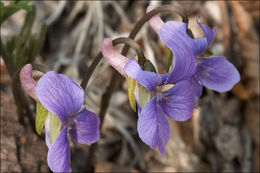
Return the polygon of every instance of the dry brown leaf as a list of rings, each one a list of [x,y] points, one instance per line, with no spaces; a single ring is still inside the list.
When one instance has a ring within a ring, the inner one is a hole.
[[[233,87],[231,91],[234,95],[240,99],[244,100],[248,100],[249,99],[251,94],[249,89],[248,91],[243,84],[243,83],[240,82],[238,83]]]
[[[237,33],[237,38],[241,46],[239,54],[240,53],[241,54],[244,61],[245,66],[244,69],[244,73],[248,81],[247,85],[247,89],[253,92],[254,94],[259,95],[259,38],[255,29],[252,17],[244,8],[240,3],[239,1],[229,1],[230,5],[231,5],[234,16],[235,21],[237,25],[238,30]]]
[[[252,0],[250,1],[240,1],[241,4],[249,14],[253,17],[255,21],[259,23],[259,1],[256,1]]]

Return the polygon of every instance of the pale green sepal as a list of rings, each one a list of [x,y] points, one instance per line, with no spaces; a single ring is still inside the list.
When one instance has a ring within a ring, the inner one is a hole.
[[[142,86],[143,85],[138,84],[138,90],[139,96],[139,100],[141,108],[143,108],[144,105],[148,102],[150,98],[150,94],[148,90]]]
[[[128,89],[128,97],[130,105],[134,112],[136,112],[136,104],[135,95],[136,81],[128,76],[126,76],[127,85]]]
[[[36,116],[35,125],[36,131],[40,136],[43,127],[45,123],[46,118],[47,118],[48,111],[38,100],[37,105]]]
[[[49,130],[50,139],[51,143],[53,142],[58,135],[60,131],[61,123],[61,122],[58,117],[54,114],[49,112],[50,119]]]

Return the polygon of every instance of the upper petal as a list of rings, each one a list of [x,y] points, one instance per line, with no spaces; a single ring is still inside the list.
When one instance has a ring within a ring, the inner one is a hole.
[[[207,88],[215,90],[219,92],[224,92],[232,89],[232,88],[235,84],[239,82],[240,78],[239,72],[237,70],[234,65],[227,61],[225,57],[221,56],[219,57],[199,58],[197,58],[198,64],[195,76],[199,82]]]
[[[58,116],[61,121],[63,122],[66,120],[67,116],[77,112],[81,107],[83,105],[84,97],[84,92],[82,88],[76,83],[68,77],[62,74],[59,74],[53,71],[49,71],[45,75],[41,77],[37,84],[36,91],[36,93],[40,101],[46,109]]]
[[[204,37],[206,38],[207,42],[207,47],[211,44],[215,37],[216,32],[216,28],[210,29],[208,26],[201,24],[198,20],[197,18],[197,23],[199,24],[203,31],[205,35]]]
[[[175,120],[178,121],[184,121],[188,119],[192,116],[193,102],[192,87],[190,81],[180,81],[170,89],[166,91],[161,93],[163,96],[159,103],[163,110],[170,118]]]
[[[191,38],[186,34],[187,25],[186,23],[171,21],[169,21],[162,25],[162,26],[158,31],[158,33],[162,41],[170,48],[173,53],[174,56],[173,61],[173,69],[170,73],[167,79],[166,83],[175,83],[181,80],[184,80],[189,78],[194,74],[196,66],[195,56],[194,55],[206,48],[206,40],[200,39],[201,40]]]
[[[127,75],[135,80],[143,86],[150,91],[151,91],[157,86],[162,84],[165,80],[167,76],[168,75],[164,75],[156,74],[157,73],[142,70],[142,69],[135,59],[131,58],[133,59],[130,59],[126,65],[125,64],[124,71],[125,71]]]
[[[138,123],[138,127],[137,125],[139,135],[142,140],[152,148],[156,148],[158,145],[161,156],[162,155],[164,155],[165,151],[165,145],[167,144],[170,134],[170,130],[168,122],[164,113],[160,107],[156,102],[157,97],[155,97],[146,103],[141,112],[139,116]]]
[[[71,125],[69,126],[71,135],[75,138],[76,141],[82,144],[90,144],[96,142],[100,137],[100,120],[98,116],[92,112],[89,111],[85,108],[75,116],[72,121],[73,121]]]
[[[47,161],[50,168],[53,172],[71,172],[70,161],[70,151],[69,140],[67,134],[67,128],[64,128],[57,137],[54,142],[50,145],[47,158]]]

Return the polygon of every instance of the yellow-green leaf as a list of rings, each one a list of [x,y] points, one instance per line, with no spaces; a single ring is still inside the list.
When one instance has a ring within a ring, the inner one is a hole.
[[[141,85],[139,84],[138,83],[138,88],[139,92],[138,90],[139,96],[139,100],[141,108],[143,108],[144,105],[149,101],[150,95],[149,91]]]
[[[60,130],[61,123],[58,117],[54,114],[49,112],[50,119],[49,130],[51,144],[53,142],[58,135]]]
[[[40,136],[41,132],[41,131],[45,123],[46,118],[48,113],[48,111],[38,100],[37,105],[36,116],[35,125],[36,131]]]
[[[134,112],[135,111],[136,113],[136,104],[135,95],[136,81],[128,76],[126,78],[128,89],[128,97],[130,105]]]

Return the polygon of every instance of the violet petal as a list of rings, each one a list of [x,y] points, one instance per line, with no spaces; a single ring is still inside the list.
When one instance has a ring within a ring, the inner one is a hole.
[[[188,119],[192,116],[193,102],[192,87],[190,82],[188,81],[180,81],[170,89],[164,92],[160,93],[158,93],[163,95],[161,100],[158,101],[162,108],[165,113],[172,119],[178,121],[184,121]]]
[[[216,28],[210,29],[208,26],[201,24],[198,20],[197,18],[197,23],[199,24],[203,31],[205,35],[204,37],[207,39],[207,47],[211,44],[215,37],[216,32]],[[197,53],[196,55],[198,55]]]
[[[184,80],[189,78],[195,73],[196,65],[195,54],[198,52],[204,51],[206,48],[206,39],[193,39],[188,36],[186,32],[187,27],[186,23],[171,21],[169,21],[162,25],[162,26],[158,31],[158,33],[162,41],[170,48],[173,53],[174,57],[173,58],[173,69],[171,73],[169,75],[166,83],[176,83],[181,80]]]
[[[152,148],[156,148],[158,145],[161,156],[162,155],[164,155],[165,151],[165,145],[167,144],[170,134],[170,130],[168,122],[164,113],[156,101],[157,97],[155,97],[145,104],[139,116],[137,130],[138,128],[139,137],[147,144]]]
[[[142,69],[135,59],[131,58],[133,59],[130,59],[126,65],[125,64],[124,71],[125,71],[127,75],[135,80],[140,84],[150,91],[151,91],[157,86],[162,84],[165,80],[167,76],[168,75],[160,75],[153,72],[146,71],[142,70]]]
[[[231,90],[234,85],[240,81],[240,77],[239,73],[235,67],[234,65],[227,61],[225,57],[221,56],[219,57],[199,58],[197,58],[198,65],[197,68],[195,76],[199,82],[200,83],[206,87],[213,90],[220,92],[225,92]]]
[[[59,119],[63,122],[66,120],[67,116],[71,115],[79,110],[83,104],[84,98],[84,92],[82,88],[70,78],[62,74],[59,74],[53,71],[50,71],[40,78],[37,85],[36,90],[37,95],[40,101],[45,108],[59,117]]]
[[[50,168],[53,172],[71,172],[70,161],[70,151],[69,140],[67,134],[67,128],[64,128],[60,133],[55,140],[51,145],[48,152],[47,161]]]
[[[76,141],[82,144],[91,144],[97,141],[100,137],[100,120],[98,116],[92,112],[89,111],[85,108],[77,114],[73,119],[70,126],[69,125],[71,135],[73,136]]]

